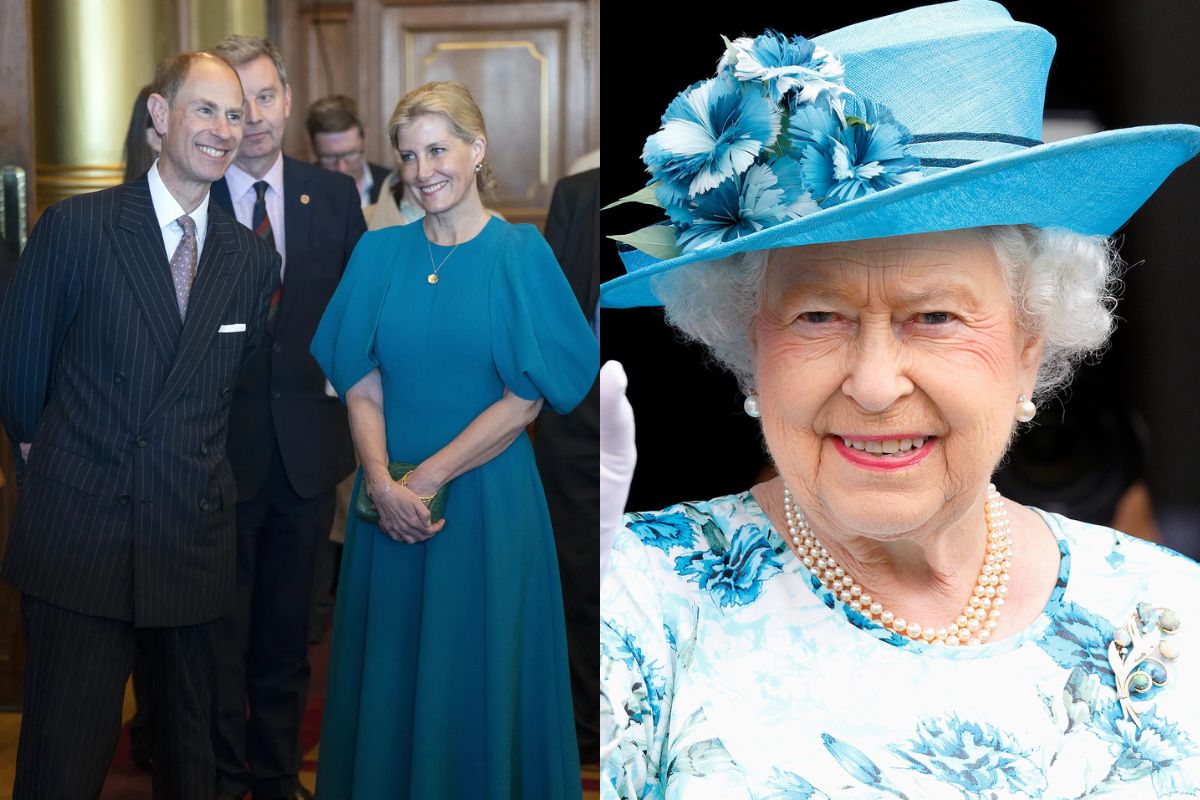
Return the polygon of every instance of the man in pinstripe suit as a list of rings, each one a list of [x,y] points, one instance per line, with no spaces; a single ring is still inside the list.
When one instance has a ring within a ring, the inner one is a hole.
[[[225,449],[227,419],[238,372],[258,343],[278,274],[278,259],[264,244],[208,200],[210,184],[225,172],[242,140],[243,93],[235,70],[213,54],[192,53],[173,57],[159,65],[149,108],[164,149],[146,177],[112,189],[70,198],[44,211],[0,308],[0,416],[13,442],[31,443],[27,459],[20,457],[21,495],[5,555],[2,576],[20,590],[28,656],[14,798],[97,798],[120,733],[123,692],[136,642],[147,656],[154,713],[155,798],[211,798],[215,773],[209,731],[214,660],[210,625],[232,606],[235,560],[235,488]]]

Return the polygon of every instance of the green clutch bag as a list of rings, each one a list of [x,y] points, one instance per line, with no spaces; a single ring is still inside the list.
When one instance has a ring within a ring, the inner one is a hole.
[[[366,489],[365,474],[364,479],[357,496],[355,507],[355,513],[358,518],[374,525],[378,525],[379,521],[378,512]],[[432,522],[436,523],[443,518],[448,494],[448,482],[440,488],[428,504]],[[388,466],[389,472],[393,480],[399,480],[416,468],[416,464],[392,461]]]

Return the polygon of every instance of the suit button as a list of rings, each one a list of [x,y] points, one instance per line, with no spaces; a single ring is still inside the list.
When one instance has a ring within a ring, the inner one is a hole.
[[[271,396],[275,399],[279,399],[281,397],[281,393],[278,391],[273,391]]]
[[[118,496],[117,500],[120,505],[128,505],[131,501],[131,497],[127,494],[122,494]]]
[[[231,387],[225,387],[221,392],[221,398],[229,398],[232,393]]]
[[[199,504],[200,510],[205,512],[210,510],[210,502],[206,499],[202,499]]]
[[[200,452],[202,455],[206,455],[210,452],[207,444],[202,444],[200,448]]]
[[[275,343],[272,348],[273,352],[277,353],[281,352],[282,348],[280,344],[276,343]]]
[[[147,437],[143,435],[139,435],[135,440],[135,444],[138,448],[142,448],[147,447],[148,441]]]
[[[116,372],[113,377],[113,382],[117,384],[121,384],[125,381],[126,377],[125,373],[121,372]]]

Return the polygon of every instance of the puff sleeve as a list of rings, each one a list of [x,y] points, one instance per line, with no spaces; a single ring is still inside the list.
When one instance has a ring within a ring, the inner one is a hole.
[[[568,283],[549,246],[532,225],[514,225],[509,229],[493,273],[489,296],[494,359],[499,373],[508,389],[527,401],[542,397],[560,414],[568,413],[583,399],[593,384],[599,368],[599,345]]]
[[[376,330],[393,270],[395,250],[393,242],[394,228],[363,235],[355,249],[341,281],[326,307],[309,350],[344,403],[346,391],[379,365],[374,353]]]

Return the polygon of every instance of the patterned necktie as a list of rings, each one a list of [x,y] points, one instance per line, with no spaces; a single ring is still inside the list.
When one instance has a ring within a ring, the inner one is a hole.
[[[269,185],[266,181],[259,180],[252,185],[256,194],[256,198],[252,214],[252,227],[256,235],[266,242],[272,249],[276,249],[272,228],[265,201],[265,196]],[[268,310],[267,323],[273,322],[278,310],[282,288],[282,284],[272,296]]]
[[[185,318],[191,289],[196,275],[197,259],[197,246],[195,222],[189,215],[183,215],[175,221],[183,231],[183,236],[170,261],[171,272],[181,319]]]

